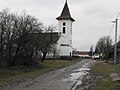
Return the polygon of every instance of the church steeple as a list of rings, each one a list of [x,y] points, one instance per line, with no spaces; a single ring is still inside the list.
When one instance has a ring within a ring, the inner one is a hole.
[[[59,27],[58,31],[60,34],[61,35],[59,40],[58,43],[58,47],[57,47],[59,52],[60,58],[64,58],[67,59],[65,58],[71,59],[72,57],[72,29],[73,31],[72,27],[73,21],[75,21],[71,16],[68,5],[67,0],[66,1],[64,7],[60,16],[55,19],[57,19],[59,23]]]
[[[75,21],[71,16],[67,2],[67,0],[66,0],[63,10],[60,16],[56,18],[57,20],[66,19],[70,19],[71,21]]]

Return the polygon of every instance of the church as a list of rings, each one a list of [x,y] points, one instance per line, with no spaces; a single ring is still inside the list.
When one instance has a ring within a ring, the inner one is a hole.
[[[59,26],[58,24],[59,27],[58,32],[60,33],[60,37],[57,43],[57,49],[59,52],[60,59],[61,58],[67,58],[71,59],[72,57],[72,50],[73,52],[72,43],[72,25],[75,20],[73,19],[70,13],[70,10],[69,9],[67,0],[66,1],[64,7],[60,16],[56,18],[58,20]]]

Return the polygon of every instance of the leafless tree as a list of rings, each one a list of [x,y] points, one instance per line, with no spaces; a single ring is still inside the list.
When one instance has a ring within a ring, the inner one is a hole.
[[[34,53],[35,49],[36,48],[37,48],[36,44],[34,42],[35,39],[33,39],[34,37],[33,33],[41,33],[42,29],[41,30],[42,25],[43,24],[39,22],[36,18],[31,16],[24,13],[23,14],[18,17],[17,16],[18,22],[15,23],[15,27],[17,27],[14,29],[18,30],[16,32],[17,36],[16,41],[17,39],[16,43],[16,47],[15,54],[12,65],[16,64],[15,63],[15,60],[19,60],[17,58],[21,59],[20,58],[20,56],[23,61],[24,59],[24,63],[28,63],[29,61],[27,60],[32,60],[32,58],[35,52]]]
[[[53,53],[53,59],[58,58],[58,56],[57,58],[58,52],[56,44],[53,44],[52,46],[51,53]]]
[[[7,66],[12,65],[16,65],[17,63],[21,64],[19,63],[24,63],[28,62],[26,63],[30,62],[26,60],[32,60],[36,46],[35,44],[31,43],[33,36],[32,34],[35,33],[41,33],[42,31],[42,27],[43,27],[42,23],[37,20],[39,19],[36,19],[36,18],[26,14],[27,13],[24,13],[20,15],[19,15],[15,13],[10,13],[9,10],[6,9],[0,12],[0,56],[1,66],[4,66],[5,63]]]
[[[43,35],[44,40],[43,38],[44,42],[43,40],[42,45],[41,51],[43,54],[42,60],[41,60],[43,63],[48,52],[51,52],[53,49],[53,45],[57,42],[53,42],[55,41],[54,38],[55,38],[53,34],[53,30],[54,32],[56,28],[54,27],[56,26],[51,25],[49,26],[44,28],[46,32],[44,36]],[[47,35],[47,36],[46,37],[46,35]]]
[[[93,45],[91,45],[89,55],[92,56],[93,54]]]
[[[2,62],[3,60],[2,65],[3,67],[3,64],[8,64],[11,60],[12,56],[11,58],[12,52],[12,48],[14,36],[13,33],[14,35],[13,26],[13,22],[14,24],[13,20],[13,16],[11,13],[10,15],[8,9],[6,9],[1,12],[0,13],[0,32],[1,30],[0,35],[0,58]]]
[[[52,45],[56,43],[53,39],[54,39],[54,35],[52,34],[55,29],[56,28],[52,25],[51,25],[47,27],[43,26],[43,25],[39,20],[32,16],[27,14],[24,12],[20,14],[14,13],[10,13],[8,9],[6,9],[0,12],[0,66],[12,66],[20,64],[27,64],[32,63],[34,59],[36,59],[37,56],[39,52],[42,52],[43,54],[42,60],[41,61],[43,62],[46,56],[46,54],[52,50]]]
[[[98,41],[96,47],[97,49],[98,47],[98,52],[102,53],[103,57],[103,59],[107,60],[108,62],[109,57],[110,49],[112,45],[112,38],[111,40],[110,36],[103,36],[105,37],[101,37]]]

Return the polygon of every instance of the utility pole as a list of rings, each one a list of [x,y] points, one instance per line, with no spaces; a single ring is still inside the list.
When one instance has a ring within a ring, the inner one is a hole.
[[[116,18],[117,19],[113,22],[116,24],[115,31],[115,40],[114,53],[114,64],[118,63],[117,62],[117,29],[118,19]]]

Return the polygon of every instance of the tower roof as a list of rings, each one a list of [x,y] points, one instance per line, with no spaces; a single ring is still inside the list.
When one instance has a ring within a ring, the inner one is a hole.
[[[70,19],[71,21],[75,21],[71,16],[67,2],[67,0],[66,1],[66,2],[64,6],[63,10],[60,16],[56,18],[57,20],[66,19]]]

